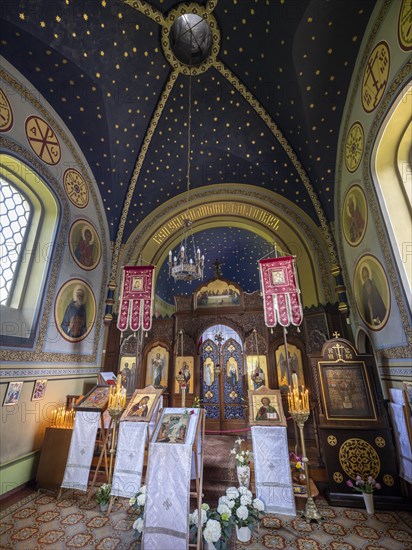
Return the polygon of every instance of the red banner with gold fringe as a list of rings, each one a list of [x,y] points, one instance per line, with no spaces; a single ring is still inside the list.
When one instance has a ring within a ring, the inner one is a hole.
[[[278,322],[281,326],[286,327],[290,325],[299,326],[303,319],[303,312],[300,297],[300,290],[297,285],[297,278],[293,256],[283,256],[285,257],[263,259],[259,261],[259,265],[262,285],[264,302],[264,310],[266,327],[275,327]]]
[[[143,330],[147,331],[151,329],[152,323],[154,266],[124,266],[121,298],[120,301],[120,309],[117,324],[119,330],[124,331],[130,326],[131,330],[136,331],[142,326]]]

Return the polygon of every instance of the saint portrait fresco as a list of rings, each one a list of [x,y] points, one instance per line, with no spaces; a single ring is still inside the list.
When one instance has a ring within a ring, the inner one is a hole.
[[[64,284],[60,289],[57,295],[54,311],[57,330],[65,340],[72,342],[78,342],[86,338],[92,329],[95,321],[96,311],[96,301],[92,289],[85,281],[78,279],[71,279]]]
[[[247,371],[248,389],[252,390],[256,390],[263,386],[268,386],[267,360],[265,355],[247,355]]]
[[[389,316],[390,310],[390,294],[388,282],[385,272],[381,264],[377,258],[371,255],[364,255],[358,261],[355,267],[353,285],[357,308],[362,319],[369,328],[377,331],[382,329],[385,325]]]
[[[150,421],[158,403],[162,390],[157,390],[152,386],[150,386],[145,388],[136,390],[129,402],[121,418],[122,421],[143,422],[148,422]]]
[[[164,347],[159,345],[153,348],[147,355],[146,370],[146,385],[152,385],[156,388],[166,388],[168,385],[168,375],[169,353]]]
[[[101,386],[97,385],[84,396],[74,407],[75,410],[94,411],[104,411],[107,407],[111,388],[107,385]]]
[[[35,401],[43,399],[45,394],[47,383],[47,379],[43,379],[45,380],[36,380],[34,387],[33,392],[31,399],[31,401]]]
[[[346,241],[352,246],[357,246],[362,240],[365,234],[368,217],[368,212],[366,200],[362,188],[358,185],[352,185],[348,191],[344,200],[342,220],[342,228]]]
[[[118,371],[121,375],[121,385],[125,388],[128,395],[132,394],[136,388],[137,378],[136,357],[132,356],[120,356],[120,363]]]
[[[286,422],[283,409],[280,390],[271,390],[265,386],[261,386],[257,391],[249,390],[249,420],[250,424],[265,425],[279,425],[286,426]]]
[[[166,413],[162,417],[159,430],[157,436],[156,442],[169,443],[185,443],[190,419],[190,415],[186,415],[183,413]]]
[[[69,246],[71,254],[74,260],[81,268],[89,271],[94,269],[99,263],[101,255],[101,247],[99,238],[97,232],[92,224],[85,220],[81,219],[75,221],[70,228],[69,237]]]
[[[193,388],[194,380],[193,382],[194,362],[194,358],[191,356],[179,356],[176,357],[175,370],[175,377],[179,374],[183,375],[187,394],[193,393]],[[180,389],[179,384],[175,379],[175,393],[179,393]]]
[[[19,381],[20,382],[10,382],[3,402],[3,406],[9,406],[17,404],[19,400],[23,385],[23,382]]]
[[[278,381],[278,385],[282,393],[287,392],[289,387],[289,383],[287,365],[287,358],[284,344],[283,344],[277,348],[275,353]],[[305,384],[301,352],[297,347],[292,344],[288,344],[288,353],[290,373],[296,373],[298,377],[298,386],[304,386]]]

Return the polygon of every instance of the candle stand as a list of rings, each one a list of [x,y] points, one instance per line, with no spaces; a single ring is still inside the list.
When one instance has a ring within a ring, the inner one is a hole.
[[[322,517],[317,508],[311,493],[309,473],[308,463],[309,461],[306,455],[306,452],[304,436],[304,425],[310,414],[308,394],[308,390],[304,389],[300,392],[296,382],[294,380],[294,387],[293,391],[289,390],[288,398],[289,412],[299,430],[302,453],[302,461],[306,478],[307,500],[305,510],[302,514],[308,523],[313,520],[319,522],[322,518]]]
[[[175,378],[178,383],[180,388],[182,392],[182,408],[185,408],[185,400],[186,386],[186,382],[184,377],[182,373],[179,373]]]
[[[109,451],[110,458],[109,463],[109,479],[108,483],[111,484],[112,480],[113,466],[114,456],[116,452],[117,441],[118,425],[122,414],[125,408],[118,407],[116,408],[109,408],[108,412],[113,422],[112,434],[111,441],[111,447]]]

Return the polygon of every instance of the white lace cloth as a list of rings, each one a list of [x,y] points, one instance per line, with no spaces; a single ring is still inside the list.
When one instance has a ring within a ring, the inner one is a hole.
[[[251,426],[254,461],[256,493],[256,496],[263,501],[267,512],[296,516],[296,511],[290,466],[286,431],[286,427],[281,427]]]
[[[115,466],[113,475],[111,495],[116,496],[129,498],[135,495],[138,491],[141,485],[142,474],[144,458],[144,453],[146,445],[148,429],[148,423],[144,422],[128,422],[124,421],[119,423],[119,430],[116,454]]]
[[[186,444],[150,443],[149,448],[147,482],[147,489],[142,542],[144,550],[186,550],[188,546],[190,486],[192,450],[192,445]]]
[[[89,475],[95,444],[97,431],[99,424],[101,413],[99,412],[77,411],[76,413],[73,431],[63,481],[61,485],[62,488],[68,488],[77,489],[83,491],[87,490]]]
[[[393,426],[393,431],[394,433],[396,446],[398,451],[399,465],[399,475],[408,482],[412,484],[412,453],[411,444],[405,418],[405,406],[395,403],[389,403],[389,410]]]

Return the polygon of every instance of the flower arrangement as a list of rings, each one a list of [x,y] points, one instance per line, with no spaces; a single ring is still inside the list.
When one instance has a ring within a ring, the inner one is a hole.
[[[204,542],[212,543],[217,550],[227,550],[229,543],[231,534],[232,524],[231,512],[222,507],[215,509],[211,509],[207,503],[203,503],[201,507],[201,521],[202,535]],[[195,544],[197,536],[199,521],[198,509],[189,515],[189,523],[190,527],[189,536],[191,542]]]
[[[290,452],[289,456],[291,460],[294,460],[295,462],[294,466],[297,471],[299,472],[303,469],[302,456],[297,455],[293,452]]]
[[[136,495],[130,498],[129,503],[132,508],[137,511],[137,518],[133,524],[133,529],[135,529],[137,539],[140,539],[143,529],[143,525],[144,511],[146,500],[146,485],[142,485]]]
[[[108,504],[110,500],[111,496],[110,494],[111,492],[111,485],[106,483],[105,483],[100,486],[96,492],[95,498],[97,503],[101,505]]]
[[[359,473],[356,477],[355,484],[350,480],[346,481],[347,486],[358,492],[372,494],[376,488],[377,490],[381,489],[381,485],[370,475],[367,476],[365,481]]]
[[[199,396],[195,396],[193,400],[193,407],[196,408],[200,408],[201,406],[202,400]]]
[[[250,464],[253,459],[253,455],[252,451],[248,450],[241,450],[241,443],[246,440],[239,437],[235,442],[235,447],[230,451],[230,455],[234,455],[236,462],[236,466],[245,466]]]
[[[239,528],[244,527],[248,527],[251,529],[253,525],[259,522],[265,512],[264,509],[264,503],[258,498],[253,499],[252,492],[245,487],[229,487],[226,491],[226,495],[220,497],[218,506],[225,505],[224,511],[227,512],[227,508],[229,509],[233,517],[233,521]]]

